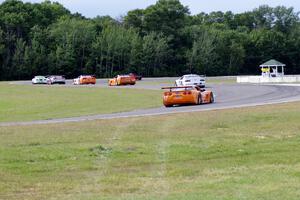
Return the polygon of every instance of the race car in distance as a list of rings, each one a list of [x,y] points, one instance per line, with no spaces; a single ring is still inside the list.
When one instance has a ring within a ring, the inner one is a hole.
[[[137,73],[130,73],[129,75],[133,77],[137,80],[142,80],[142,76],[140,75],[135,74]]]
[[[174,105],[184,105],[193,104],[197,105],[202,104],[213,103],[214,101],[214,95],[212,91],[207,91],[204,89],[202,89],[198,86],[180,86],[178,87],[165,87],[161,89],[167,90],[169,91],[165,91],[163,95],[163,104],[167,107],[171,107]]]
[[[64,84],[66,83],[65,78],[64,76],[60,75],[50,75],[52,76],[47,76],[47,84]]]
[[[190,75],[185,75],[180,78],[179,79],[175,81],[175,86],[198,86],[202,88],[206,87],[205,86],[205,82],[206,84],[205,78],[204,76],[200,76],[195,74],[188,74]]]
[[[47,84],[47,78],[44,76],[35,76],[32,80],[32,84]]]
[[[73,79],[73,84],[76,85],[91,84],[96,84],[96,77],[92,75],[80,75],[82,76],[77,77],[79,78]]]
[[[133,77],[129,75],[119,75],[111,79],[109,79],[109,83],[108,81],[109,86],[113,86],[128,85],[135,85],[136,83],[136,79]]]

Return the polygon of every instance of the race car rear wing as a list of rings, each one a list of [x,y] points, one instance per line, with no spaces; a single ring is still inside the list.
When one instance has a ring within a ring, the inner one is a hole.
[[[193,89],[194,88],[202,92],[206,90],[204,89],[199,88],[201,87],[195,86],[173,86],[171,87],[163,87],[160,89],[167,89],[171,91],[173,89],[183,89],[187,90],[188,89]]]
[[[187,88],[185,89],[189,88],[193,88],[196,86],[173,86],[171,87],[163,87],[160,89],[176,89]]]

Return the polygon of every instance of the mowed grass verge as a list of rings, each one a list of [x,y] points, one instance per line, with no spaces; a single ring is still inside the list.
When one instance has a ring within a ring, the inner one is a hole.
[[[206,81],[207,84],[231,84],[236,83],[236,78],[234,77],[208,77]]]
[[[156,91],[137,89],[113,88],[85,87],[44,86],[35,86],[11,85],[3,82],[0,86],[0,122],[19,121],[27,121],[45,119],[60,118],[87,115],[112,113],[117,112],[128,111],[136,109],[157,107],[162,106],[161,91]]]
[[[125,199],[269,199],[300,199],[300,103],[285,104],[249,108],[181,114],[151,117],[92,121],[88,122],[17,127],[0,127],[0,199]]]

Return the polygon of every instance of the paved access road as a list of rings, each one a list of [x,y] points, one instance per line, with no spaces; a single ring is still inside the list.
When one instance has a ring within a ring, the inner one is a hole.
[[[0,123],[1,126],[29,125],[72,122],[102,119],[108,119],[132,117],[145,116],[151,116],[175,113],[189,112],[193,112],[234,108],[253,106],[271,104],[287,102],[300,101],[300,88],[296,85],[264,85],[242,84],[237,84],[233,83],[231,84],[207,84],[207,90],[212,90],[216,96],[214,104],[190,106],[183,106],[170,108],[166,108],[162,106],[158,108],[139,110],[128,112],[109,114],[105,114],[67,118],[46,120],[40,120],[28,122],[16,122]],[[169,85],[168,82],[173,82],[174,78],[153,78],[149,79],[145,79],[141,82],[139,82],[134,86],[126,86],[124,87],[150,89],[159,89],[163,86]],[[80,87],[107,87],[107,80],[102,79],[98,81],[96,86],[77,86]],[[26,80],[21,82],[13,82],[13,84],[32,84]],[[56,86],[59,87],[77,87],[73,86],[69,80],[65,86]]]

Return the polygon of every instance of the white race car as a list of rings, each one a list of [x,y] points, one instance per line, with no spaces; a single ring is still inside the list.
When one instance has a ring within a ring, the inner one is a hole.
[[[76,85],[80,85],[80,77],[73,79],[73,84]]]
[[[47,79],[47,84],[51,84],[49,85],[56,84],[66,84],[66,81],[64,76],[58,75],[50,75],[52,76],[48,76]]]
[[[47,78],[43,76],[35,76],[32,80],[32,84],[47,84]]]
[[[185,75],[180,78],[179,79],[175,81],[175,86],[198,86],[202,88],[204,88],[206,83],[205,78],[205,76],[201,76],[194,74],[188,74],[190,75]]]

